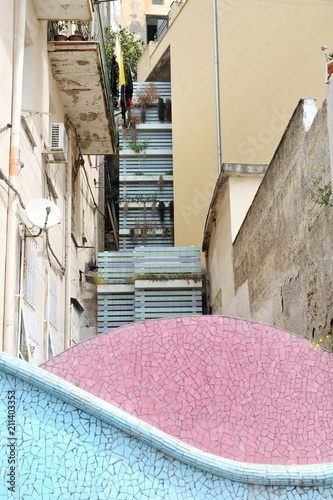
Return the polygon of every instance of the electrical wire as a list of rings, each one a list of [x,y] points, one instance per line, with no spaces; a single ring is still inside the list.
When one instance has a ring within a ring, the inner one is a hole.
[[[66,273],[66,269],[65,268],[61,263],[55,254],[50,243],[48,234],[48,230],[45,231],[46,239],[46,248],[48,256],[49,263],[52,269],[55,270],[53,266],[52,265],[48,252],[49,250],[53,257],[56,261],[60,269],[60,271],[63,275]]]
[[[77,130],[74,124],[69,120],[68,121],[69,123],[74,132],[76,141],[76,145],[79,152],[79,158],[83,160],[80,162],[80,166],[82,166],[85,176],[88,188],[90,192],[93,202],[94,207],[103,218],[106,218],[105,214],[101,212],[95,199],[90,183],[88,175],[86,170],[84,161],[79,142],[79,137],[77,133]]]
[[[0,180],[3,180],[14,192],[18,197],[20,204],[23,209],[25,209],[25,205],[19,192],[7,177],[2,170],[1,168],[0,171]]]

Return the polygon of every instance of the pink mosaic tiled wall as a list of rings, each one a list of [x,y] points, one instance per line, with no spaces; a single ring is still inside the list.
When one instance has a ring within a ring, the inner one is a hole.
[[[195,447],[222,457],[245,462],[271,464],[311,464],[333,461],[333,357],[317,347],[311,349],[308,341],[272,327],[260,324],[218,316],[194,316],[156,320],[128,325],[98,336],[79,344],[48,361],[43,367],[66,380]]]

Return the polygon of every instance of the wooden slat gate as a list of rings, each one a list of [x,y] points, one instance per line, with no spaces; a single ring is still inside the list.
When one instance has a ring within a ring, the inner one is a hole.
[[[173,247],[169,248],[149,247],[136,247],[134,251],[106,252],[100,253],[98,257],[99,278],[98,291],[98,334],[125,324],[156,318],[182,316],[202,313],[202,287],[200,253],[199,247]]]

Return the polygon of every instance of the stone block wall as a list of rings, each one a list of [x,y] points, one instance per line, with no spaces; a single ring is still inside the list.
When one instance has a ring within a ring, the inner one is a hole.
[[[274,325],[316,341],[331,332],[333,321],[333,240],[332,235],[333,213],[332,208],[313,201],[312,191],[319,195],[319,188],[329,181],[329,157],[326,102],[318,112],[310,128],[308,124],[308,112],[314,104],[312,99],[300,100],[254,200],[233,245],[234,259],[235,297],[228,309],[227,313],[244,318],[244,297],[248,297],[248,309],[250,313],[250,319]]]

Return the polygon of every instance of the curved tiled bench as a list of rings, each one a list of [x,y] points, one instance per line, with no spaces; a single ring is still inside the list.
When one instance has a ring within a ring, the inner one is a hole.
[[[195,471],[201,471],[205,474],[199,477],[203,479],[208,472],[208,478],[220,478],[231,482],[223,482],[215,485],[216,490],[220,492],[221,496],[214,496],[214,489],[212,493],[214,498],[230,498],[221,494],[224,489],[231,491],[230,499],[241,498],[232,494],[232,484],[237,484],[237,490],[240,483],[270,486],[288,486],[289,496],[282,497],[283,492],[279,491],[278,498],[300,498],[299,494],[305,489],[309,495],[301,498],[314,498],[308,488],[315,487],[324,487],[323,491],[333,493],[333,463],[306,465],[272,465],[244,463],[227,459],[201,451],[170,436],[137,418],[130,415],[125,412],[54,375],[8,355],[0,352],[0,373],[5,384],[5,389],[13,389],[13,376],[16,380],[15,385],[25,398],[23,392],[25,385],[27,395],[32,390],[39,395],[34,397],[36,405],[40,399],[45,407],[45,413],[53,410],[48,408],[50,403],[57,404],[59,418],[62,411],[68,416],[59,419],[59,430],[66,431],[61,422],[66,421],[66,425],[74,424],[81,434],[80,428],[87,423],[82,424],[74,413],[74,408],[81,411],[80,415],[86,423],[89,414],[93,418],[92,425],[102,426],[99,422],[103,422],[118,430],[124,432],[124,451],[129,438],[135,438],[140,443],[145,443],[153,450],[157,450],[160,461],[162,452],[169,459],[174,459],[179,463],[191,467],[184,470],[179,466],[183,474],[183,479],[187,478],[189,485],[193,482]],[[36,453],[37,443],[40,437],[39,432],[35,432],[35,443],[28,434],[25,439],[31,441]],[[39,410],[39,417],[42,421],[46,419]],[[154,464],[150,458],[150,466],[154,468]],[[6,387],[6,376],[10,378]],[[140,456],[136,454],[138,463],[140,462]],[[50,440],[49,447],[55,447]],[[44,405],[46,401],[51,401],[48,405]],[[95,446],[97,455],[99,446]],[[268,498],[277,498],[273,494]],[[109,452],[114,452],[111,445]],[[63,476],[60,481],[65,484]],[[56,477],[53,485],[57,484]],[[133,446],[129,451],[133,453]],[[37,421],[37,412],[34,420]],[[151,456],[157,453],[152,451]],[[297,488],[290,489],[293,485]],[[109,481],[112,482],[112,474]],[[132,487],[135,488],[135,480]],[[45,459],[41,458],[42,464]],[[134,498],[130,496],[125,498]]]
[[[48,361],[43,368],[113,405],[166,433],[170,439],[177,438],[177,449],[187,445],[195,447],[198,454],[205,452],[204,462],[214,455],[214,463],[238,463],[232,473],[245,478],[250,474],[253,480],[265,476],[268,483],[277,475],[284,485],[291,481],[305,481],[302,471],[307,470],[306,477],[328,478],[326,465],[312,467],[313,465],[333,462],[333,357],[319,348],[311,349],[308,341],[284,331],[257,323],[216,316],[187,317],[156,320],[129,325],[98,336],[81,343]]]

